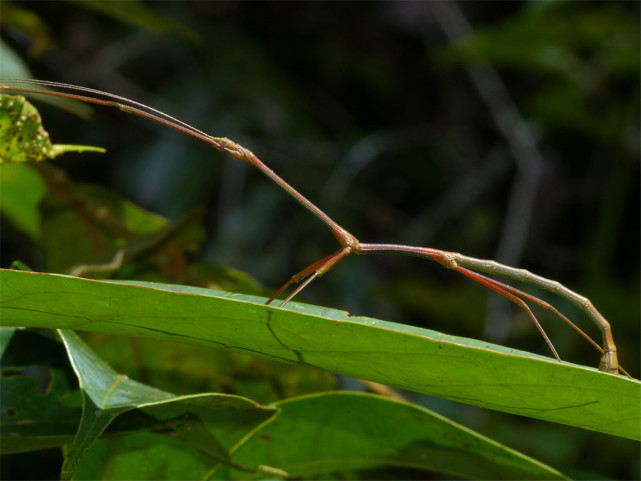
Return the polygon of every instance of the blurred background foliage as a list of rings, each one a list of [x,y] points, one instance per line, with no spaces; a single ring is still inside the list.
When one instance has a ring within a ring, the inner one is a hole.
[[[611,322],[624,368],[639,377],[639,8],[636,2],[488,2],[272,3],[234,2],[2,2],[1,8],[0,75],[56,80],[105,90],[157,107],[215,136],[226,136],[242,144],[362,241],[430,246],[508,263],[556,280],[588,297]],[[113,109],[66,105],[72,114],[40,102],[36,103],[54,142],[105,146],[107,154],[66,155],[44,167],[2,172],[3,191],[26,189],[33,218],[8,214],[5,203],[2,219],[2,267],[18,259],[38,270],[85,273],[83,263],[111,262],[114,249],[137,242],[122,268],[90,275],[190,283],[263,294],[272,292],[295,272],[338,248],[327,229],[255,170],[194,140]],[[458,335],[484,339],[547,355],[546,346],[522,311],[496,299],[496,295],[436,265],[404,256],[350,257],[304,292],[301,300]],[[540,423],[407,393],[411,399],[578,478],[639,478],[637,443],[562,426]],[[264,361],[168,346],[167,375],[158,379],[140,366],[164,363],[160,351],[132,340],[122,352],[113,346],[125,341],[93,336],[94,347],[121,371],[170,391],[200,391],[235,391],[266,403],[278,397],[329,388],[336,382],[321,373],[292,373],[296,381],[256,382],[256,373],[277,372]],[[540,316],[563,359],[596,367],[598,354],[556,319],[542,312]],[[597,338],[598,330],[572,305],[532,288],[527,289],[556,304]],[[104,216],[90,241],[82,222]],[[303,389],[300,379],[312,379]]]

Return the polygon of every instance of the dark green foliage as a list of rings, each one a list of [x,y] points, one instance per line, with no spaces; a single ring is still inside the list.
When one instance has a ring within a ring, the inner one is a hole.
[[[459,5],[474,30],[454,46],[443,34],[433,2],[317,3],[155,2],[2,3],[0,75],[32,76],[101,88],[156,106],[214,135],[228,136],[245,146],[362,240],[433,246],[483,258],[497,258],[496,246],[517,241],[502,238],[517,163],[485,104],[464,69],[488,61],[500,76],[545,160],[518,265],[557,281],[590,298],[611,323],[623,367],[639,377],[639,7],[635,2],[464,2]],[[37,271],[80,274],[86,277],[137,280],[218,288],[264,296],[304,266],[336,249],[335,241],[322,226],[263,177],[205,146],[115,110],[95,108],[91,122],[34,101],[54,142],[105,146],[108,154],[69,154],[34,167],[21,164],[0,166],[2,226],[2,268],[18,259]],[[548,356],[544,343],[518,310],[508,310],[502,330],[483,327],[486,290],[434,265],[410,258],[369,256],[348,259],[304,292],[305,301],[451,334],[489,341]],[[177,396],[211,392],[243,396],[263,405],[335,388],[337,380],[326,372],[196,346],[90,333],[84,340],[119,373]],[[639,479],[638,443],[622,438],[490,411],[408,393],[409,398],[576,478]],[[79,477],[134,477],[131,471],[96,471],[111,452],[138,453],[141,467],[147,459],[174,459],[176,464],[136,474],[142,478],[197,477],[211,467],[207,458],[160,432],[102,438],[80,466]],[[47,396],[74,387],[74,375],[50,347],[28,351],[48,358],[29,360],[36,372],[4,379],[55,409],[61,421],[76,419],[82,399],[78,393],[49,403]],[[2,478],[41,478],[60,471],[51,450],[11,456],[2,442]],[[552,316],[539,314],[564,361],[595,367],[599,355]],[[427,472],[380,466],[366,471],[342,470],[341,479],[426,479]],[[545,297],[596,337],[598,332],[578,311],[551,295]],[[41,394],[39,381],[53,390]]]

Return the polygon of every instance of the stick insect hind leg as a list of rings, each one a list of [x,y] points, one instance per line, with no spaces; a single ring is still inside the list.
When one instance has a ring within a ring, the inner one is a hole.
[[[511,300],[520,307],[524,309],[544,338],[546,342],[559,362],[561,361],[556,351],[548,337],[529,307],[523,300],[523,298],[528,300],[554,313],[596,348],[602,354],[599,369],[614,374],[618,374],[618,372],[614,372],[607,366],[612,366],[612,350],[608,353],[580,328],[552,305],[545,301],[539,298],[514,287],[465,268],[459,267],[455,267],[456,271],[481,283],[494,290],[500,294]],[[628,378],[633,379],[618,363],[616,356],[616,349],[612,343],[614,350],[614,361],[618,367],[618,370],[625,374]]]

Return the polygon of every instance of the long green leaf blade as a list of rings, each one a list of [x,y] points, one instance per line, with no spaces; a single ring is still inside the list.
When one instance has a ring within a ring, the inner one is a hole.
[[[570,425],[638,440],[641,436],[641,418],[639,406],[641,383],[605,373],[486,343],[364,317],[352,317],[340,311],[301,304],[282,309],[261,305],[263,299],[183,286],[147,285],[86,280],[66,276],[4,270],[0,274],[2,294],[1,318],[4,325],[61,328],[118,333],[209,345],[285,361],[299,362],[341,374],[370,380],[477,406]]]

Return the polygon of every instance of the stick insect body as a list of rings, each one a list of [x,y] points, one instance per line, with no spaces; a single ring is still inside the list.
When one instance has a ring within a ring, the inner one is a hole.
[[[491,260],[481,260],[458,253],[432,248],[390,244],[362,243],[352,234],[334,221],[313,203],[282,179],[249,150],[225,137],[213,137],[193,127],[158,110],[120,96],[89,88],[49,81],[35,80],[12,80],[2,80],[2,82],[57,88],[68,92],[46,91],[41,89],[7,85],[0,85],[0,90],[13,92],[32,93],[63,97],[100,105],[115,107],[125,112],[143,117],[206,142],[218,150],[231,154],[235,159],[248,162],[277,184],[304,207],[327,225],[340,245],[340,249],[326,257],[315,262],[296,274],[279,289],[265,304],[270,304],[292,284],[301,283],[279,305],[283,307],[315,279],[322,276],[347,255],[352,254],[362,255],[388,253],[403,254],[432,260],[482,284],[509,299],[525,311],[542,335],[557,361],[561,362],[560,356],[525,300],[529,301],[553,312],[601,352],[599,370],[616,375],[621,371],[628,377],[632,377],[618,365],[617,352],[610,325],[589,300],[557,282],[542,277],[525,270],[503,265]],[[580,308],[602,330],[603,348],[599,345],[570,320],[550,304],[521,290],[483,274],[493,274],[532,284],[564,297]]]

